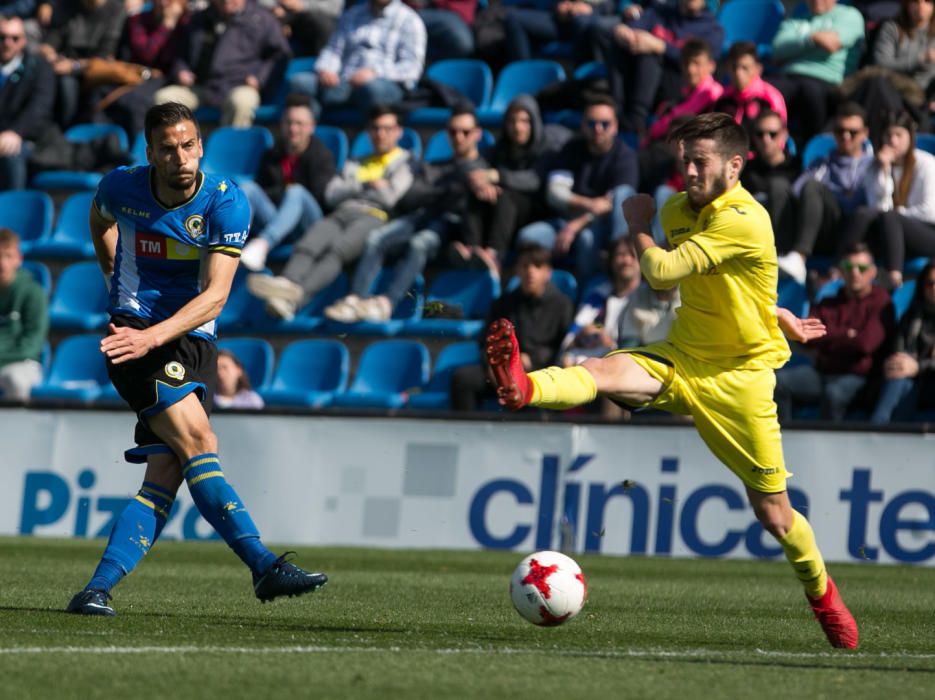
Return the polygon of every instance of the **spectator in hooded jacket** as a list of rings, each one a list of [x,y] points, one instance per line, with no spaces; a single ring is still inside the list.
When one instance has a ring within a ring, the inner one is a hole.
[[[519,95],[511,101],[504,116],[502,133],[489,157],[490,167],[472,170],[468,177],[471,192],[461,229],[459,241],[463,247],[459,252],[465,259],[472,255],[481,259],[489,266],[497,270],[510,249],[514,235],[520,228],[533,220],[542,184],[541,172],[549,159],[553,157],[570,137],[570,132],[562,126],[543,125],[538,104],[531,95]]]

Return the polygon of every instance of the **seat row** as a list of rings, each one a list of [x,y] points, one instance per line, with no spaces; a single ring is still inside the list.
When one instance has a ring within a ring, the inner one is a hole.
[[[223,338],[217,345],[234,353],[242,362],[253,387],[262,397],[267,406],[302,408],[337,407],[387,409],[444,409],[450,406],[449,386],[451,374],[455,368],[480,362],[479,347],[476,342],[457,342],[443,347],[432,368],[429,351],[423,343],[415,340],[390,339],[371,342],[360,355],[352,382],[350,378],[350,354],[345,344],[338,339],[305,339],[293,341],[283,348],[277,361],[271,344],[259,337]],[[64,339],[52,355],[43,383],[33,388],[32,399],[107,406],[124,405],[107,375],[104,357],[99,348],[102,336],[97,334],[79,334]]]
[[[349,293],[348,276],[343,273],[305,305],[291,321],[275,319],[266,313],[260,300],[251,295],[246,286],[247,271],[240,269],[236,274],[228,300],[218,320],[218,327],[222,334],[234,332],[267,335],[336,335],[343,334],[390,337],[399,335],[459,338],[476,338],[480,333],[491,302],[501,294],[500,281],[486,270],[443,270],[434,278],[426,293],[424,280],[420,275],[410,291],[394,309],[391,318],[385,321],[363,321],[353,324],[344,324],[326,319],[324,309]],[[23,266],[50,295],[49,312],[51,328],[56,331],[81,332],[103,330],[107,325],[109,296],[97,263],[88,261],[69,264],[60,271],[53,287],[50,269],[42,262],[27,259]],[[577,300],[578,290],[576,280],[568,271],[554,270],[552,280],[573,301]],[[393,280],[393,268],[385,268],[375,280],[371,293],[380,295]],[[519,282],[513,277],[506,287],[510,290]]]

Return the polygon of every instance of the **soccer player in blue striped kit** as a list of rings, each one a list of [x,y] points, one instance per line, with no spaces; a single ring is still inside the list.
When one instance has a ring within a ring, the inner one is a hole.
[[[249,204],[237,185],[222,176],[204,174],[199,168],[203,148],[198,125],[189,108],[175,102],[151,107],[145,121],[148,166],[118,168],[102,178],[90,211],[90,227],[97,258],[110,290],[108,334],[101,343],[111,381],[139,417],[135,433],[136,446],[125,453],[127,461],[147,464],[142,488],[117,519],[99,565],[85,588],[74,596],[66,609],[72,613],[113,616],[110,591],[149,551],[165,525],[177,491],[184,479],[200,513],[251,570],[256,597],[263,601],[315,591],[328,581],[324,574],[305,571],[264,547],[249,513],[221,470],[217,440],[209,421],[216,374],[215,322],[226,302],[249,227]]]

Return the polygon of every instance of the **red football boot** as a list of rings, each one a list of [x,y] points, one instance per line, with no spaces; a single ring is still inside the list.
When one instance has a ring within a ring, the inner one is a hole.
[[[486,357],[496,382],[499,403],[513,411],[518,410],[529,403],[532,393],[532,385],[522,365],[521,355],[513,324],[508,319],[498,319],[491,323],[486,338]]]
[[[826,593],[820,598],[814,599],[806,596],[818,621],[832,646],[836,648],[842,648],[857,649],[859,641],[859,634],[856,622],[842,599],[836,586],[830,576],[828,576]]]

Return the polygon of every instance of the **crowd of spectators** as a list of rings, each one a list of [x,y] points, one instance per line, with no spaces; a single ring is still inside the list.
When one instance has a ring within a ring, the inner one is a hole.
[[[217,109],[217,124],[250,127],[261,103],[287,93],[273,147],[263,155],[254,182],[243,182],[253,213],[251,235],[242,257],[251,293],[263,300],[270,316],[288,321],[345,269],[353,279],[348,294],[323,310],[329,320],[346,324],[389,319],[417,276],[448,268],[486,269],[505,289],[490,313],[511,317],[536,353],[528,368],[563,363],[663,336],[678,306],[677,290],[655,292],[642,285],[619,205],[634,191],[652,192],[660,205],[682,186],[678,145],[665,139],[672,127],[703,111],[725,111],[748,129],[751,147],[742,182],[771,213],[781,274],[814,291],[837,278],[841,291],[812,305],[812,313],[837,327],[807,360],[780,372],[776,396],[785,419],[811,402],[831,421],[860,410],[878,422],[909,415],[926,395],[918,386],[931,378],[931,268],[906,267],[912,260],[935,255],[935,157],[920,146],[919,134],[930,131],[935,103],[935,19],[932,0],[842,4],[834,0],[790,2],[768,49],[747,40],[726,45],[716,1],[672,0],[615,3],[602,0],[478,4],[476,0],[326,0],[66,0],[22,1],[0,4],[0,190],[25,188],[74,123],[113,122],[135,137],[150,104],[167,101]],[[559,55],[568,75],[587,62],[603,63],[597,78],[567,82],[580,118],[543,110],[536,95],[516,95],[487,146],[476,106],[458,98],[446,123],[451,159],[427,164],[401,146],[408,105],[427,88],[426,67],[442,59],[486,57],[495,71],[506,62]],[[371,152],[337,167],[334,155],[314,132],[347,108],[365,117]],[[483,371],[456,372],[452,404],[459,409],[483,404]],[[585,293],[575,314],[543,276],[554,266],[570,270]],[[898,326],[889,295],[918,274],[915,296]],[[290,258],[275,276],[264,273],[273,250],[294,243]],[[396,265],[391,281],[374,296],[373,282],[391,260]],[[316,56],[314,67],[285,74],[290,58]],[[803,158],[813,140],[832,139],[817,158]],[[117,65],[142,67],[133,80],[118,76]],[[106,153],[97,165],[120,163],[120,154]],[[33,345],[19,362],[36,360]],[[13,282],[0,280],[1,300]]]

